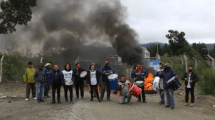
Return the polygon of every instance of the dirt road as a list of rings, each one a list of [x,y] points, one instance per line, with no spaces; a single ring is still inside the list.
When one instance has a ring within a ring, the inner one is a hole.
[[[29,101],[25,101],[25,91],[23,85],[17,85],[13,88],[16,90],[12,92],[10,89],[4,86],[0,85],[1,89],[0,93],[9,97],[7,99],[3,99],[4,101],[0,103],[0,120],[48,120],[46,119],[53,120],[116,120],[114,119],[121,120],[143,120],[141,119],[150,120],[188,120],[192,119],[197,120],[215,120],[215,109],[211,106],[214,101],[214,97],[207,97],[207,99],[197,100],[195,107],[187,107],[183,106],[183,103],[181,99],[180,90],[176,93],[175,100],[176,106],[174,110],[172,110],[169,108],[165,108],[164,106],[158,105],[159,99],[158,94],[150,95],[148,94],[146,95],[147,103],[136,103],[137,99],[133,96],[130,104],[123,104],[125,105],[118,104],[118,100],[116,95],[112,94],[111,99],[113,101],[106,101],[105,98],[103,102],[99,103],[95,97],[94,101],[90,102],[90,95],[87,89],[85,89],[85,96],[84,100],[80,99],[74,100],[74,104],[65,104],[64,100],[63,93],[61,93],[61,98],[62,104],[51,104],[51,98],[46,99],[44,103],[37,103],[37,101],[32,99]],[[11,98],[13,94],[19,97],[14,99]],[[203,105],[201,102],[208,103]],[[11,103],[7,102],[11,99]]]

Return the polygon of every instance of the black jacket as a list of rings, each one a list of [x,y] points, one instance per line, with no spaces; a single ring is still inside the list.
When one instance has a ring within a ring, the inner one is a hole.
[[[197,77],[196,73],[192,72],[191,75],[190,80],[194,81],[193,82],[191,85],[191,88],[195,87],[195,83],[198,81],[198,77]],[[185,81],[186,80],[184,79],[189,77],[188,74],[190,73],[186,72],[185,72],[183,77],[182,75],[182,81],[183,79],[185,82],[185,88],[187,86],[188,82],[188,81]]]
[[[73,71],[73,75],[75,79],[75,84],[82,84],[85,82],[83,80],[85,79],[80,77],[81,72],[86,71],[84,69],[80,68],[79,69],[75,68]]]
[[[97,81],[97,85],[101,83],[100,82],[99,79],[102,73],[98,70],[96,70],[96,75]],[[90,70],[88,70],[87,73],[87,84],[91,85],[91,81]]]

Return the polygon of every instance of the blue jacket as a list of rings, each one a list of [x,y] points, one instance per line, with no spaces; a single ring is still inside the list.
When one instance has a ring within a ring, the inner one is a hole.
[[[60,76],[60,78],[57,82],[56,80],[57,83],[57,87],[58,86],[64,85],[64,77],[63,73],[59,70],[57,71]],[[53,71],[52,70],[51,76],[51,80],[49,81],[49,85],[53,86],[55,82],[55,73],[57,72]]]
[[[136,78],[136,81],[144,81],[144,75],[147,79],[148,75],[148,74],[146,70],[144,69],[143,68],[141,72],[140,75],[136,69],[132,71],[131,76],[132,79]]]
[[[44,71],[46,75],[46,80],[48,84],[49,82],[52,78],[52,70],[47,68],[44,68]]]
[[[166,70],[164,69],[162,73],[163,83],[163,85],[164,89],[168,87],[167,85],[167,81],[171,78],[177,75],[175,71],[172,69],[170,68]]]
[[[100,71],[102,75],[102,81],[105,83],[109,82],[108,75],[105,75],[105,73],[108,73],[113,72],[114,74],[114,70],[109,66],[103,66],[100,70]]]

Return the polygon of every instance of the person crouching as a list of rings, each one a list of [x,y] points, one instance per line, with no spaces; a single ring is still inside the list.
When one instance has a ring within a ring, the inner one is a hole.
[[[64,78],[63,74],[59,69],[58,65],[54,65],[54,69],[52,73],[52,79],[50,80],[50,84],[51,86],[49,87],[52,87],[52,104],[56,103],[55,102],[55,92],[57,89],[57,96],[58,104],[62,103],[60,101],[60,91],[62,83],[64,83]]]
[[[124,76],[121,76],[120,80],[117,87],[118,95],[117,97],[119,97],[119,103],[121,104],[123,104],[127,103],[127,105],[130,101],[132,96],[129,92],[130,87],[132,86],[129,80],[126,80]],[[127,102],[125,102],[125,100],[127,97]]]

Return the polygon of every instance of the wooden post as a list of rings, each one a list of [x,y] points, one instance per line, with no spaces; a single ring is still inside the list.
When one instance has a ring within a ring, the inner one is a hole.
[[[187,59],[186,55],[184,55],[185,62],[185,66],[186,72],[188,72]]]
[[[3,66],[2,68],[3,64],[3,62],[4,54],[1,59],[0,68],[0,84],[2,81],[2,74]]]
[[[214,66],[215,68],[214,63],[214,58],[209,55],[208,56],[210,60],[211,58],[212,64],[211,64],[213,71],[213,75],[214,73]]]
[[[197,70],[197,62],[195,58],[193,56],[193,58],[195,62],[195,67]]]
[[[40,62],[41,64],[43,61],[43,57],[41,57]]]
[[[173,67],[173,63],[172,60],[168,60],[171,62],[171,69]]]

